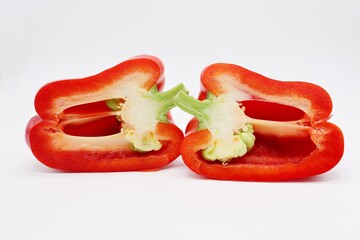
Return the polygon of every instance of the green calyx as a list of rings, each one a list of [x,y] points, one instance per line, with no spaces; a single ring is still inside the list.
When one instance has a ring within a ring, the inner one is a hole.
[[[209,92],[206,99],[202,101],[196,99],[183,92],[179,92],[175,98],[175,103],[179,108],[192,115],[200,122],[197,130],[208,129],[212,134],[213,138],[210,146],[202,150],[202,155],[205,160],[214,161],[216,160],[225,163],[229,162],[233,158],[244,156],[254,145],[255,140],[254,131],[252,125],[246,123],[246,117],[236,100],[227,95],[220,96],[216,96]]]

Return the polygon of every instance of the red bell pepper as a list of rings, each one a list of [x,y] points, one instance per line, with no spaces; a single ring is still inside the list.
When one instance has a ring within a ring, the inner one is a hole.
[[[164,82],[164,67],[159,59],[149,56],[139,56],[121,63],[96,75],[81,79],[63,80],[50,83],[41,88],[38,92],[35,99],[35,107],[38,115],[30,120],[26,132],[26,139],[33,153],[38,160],[49,167],[67,171],[86,172],[149,170],[158,169],[166,165],[178,157],[183,136],[182,131],[172,123],[169,111],[174,106],[174,97],[180,91],[185,91],[182,83],[164,93],[157,91],[162,89]]]
[[[211,65],[204,70],[201,76],[202,87],[198,99],[193,98],[184,93],[179,93],[175,98],[175,104],[195,117],[188,125],[186,130],[187,134],[182,144],[181,153],[184,162],[194,172],[209,178],[228,180],[263,181],[276,181],[303,178],[323,173],[333,168],[342,157],[344,148],[344,140],[341,130],[333,124],[328,122],[332,108],[331,98],[325,90],[314,84],[302,82],[284,82],[271,79],[236,65],[219,63]]]

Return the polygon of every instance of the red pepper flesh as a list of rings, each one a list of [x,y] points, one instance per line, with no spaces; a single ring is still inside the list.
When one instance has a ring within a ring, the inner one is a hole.
[[[191,170],[198,174],[209,178],[227,180],[254,181],[279,181],[309,177],[329,171],[340,161],[344,150],[344,139],[341,130],[334,124],[327,122],[329,118],[332,108],[331,98],[325,90],[314,84],[302,82],[287,82],[274,80],[261,75],[236,65],[220,63],[211,65],[204,70],[201,76],[202,87],[198,99],[203,101],[209,92],[217,96],[227,94],[233,97],[244,108],[244,112],[253,126],[256,139],[253,148],[242,157],[233,158],[230,162],[223,164],[216,161],[208,161],[203,158],[200,151],[210,145],[212,134],[208,129],[197,130],[198,122],[195,118],[189,122],[186,130],[187,134],[182,144],[181,153],[184,162]]]
[[[154,130],[155,137],[161,144],[161,149],[143,152],[135,151],[121,135],[120,130],[124,122],[107,106],[106,101],[119,98],[119,92],[126,96],[131,91],[147,91],[154,86],[161,90],[164,83],[164,68],[162,62],[156,57],[144,55],[142,56],[134,57],[96,75],[81,79],[62,80],[50,83],[41,88],[35,97],[35,108],[38,114],[29,121],[26,131],[26,140],[36,158],[45,165],[60,170],[78,172],[99,172],[149,170],[160,169],[174,160],[179,156],[181,143],[183,139],[183,132],[172,123],[170,113],[167,114],[169,121],[158,121]],[[140,103],[136,110],[141,117],[141,111],[145,111]],[[125,96],[121,101],[127,101]]]

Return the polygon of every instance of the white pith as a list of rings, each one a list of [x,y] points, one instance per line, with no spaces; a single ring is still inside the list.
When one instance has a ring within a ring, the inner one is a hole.
[[[126,98],[125,97],[125,102],[121,109],[120,114],[122,121],[126,123],[131,129],[135,129],[138,133],[142,133],[150,131],[154,131],[157,124],[157,119],[156,119],[158,111],[161,105],[158,101],[155,101],[145,97],[147,91],[143,90],[136,89],[136,90],[129,92]]]
[[[246,122],[246,117],[244,113],[237,103],[234,99],[227,95],[222,95],[217,97],[216,101],[220,103],[215,105],[204,110],[204,113],[209,116],[211,116],[208,123],[208,128],[214,136],[216,136],[220,138],[225,137],[230,137],[244,126]]]
[[[146,90],[136,90],[129,93],[125,100],[125,102],[120,111],[120,117],[123,122],[121,132],[125,137],[126,140],[132,144],[134,148],[144,151],[160,150],[162,144],[156,139],[155,134],[155,129],[158,123],[157,119],[157,115],[161,106],[161,103],[150,98],[146,97]]]
[[[207,148],[203,152],[204,157],[209,160],[215,160],[226,161],[231,158],[243,156],[247,151],[246,145],[239,136],[234,134],[240,131],[246,125],[246,117],[242,109],[240,108],[238,103],[229,95],[221,95],[216,98],[216,104],[204,110],[204,113],[210,117],[207,127],[212,134],[212,140]]]

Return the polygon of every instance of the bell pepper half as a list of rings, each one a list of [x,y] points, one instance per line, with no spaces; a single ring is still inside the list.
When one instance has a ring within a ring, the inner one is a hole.
[[[35,98],[35,108],[38,114],[29,121],[26,132],[26,140],[36,158],[41,162],[49,167],[66,171],[85,172],[152,170],[161,168],[168,164],[179,156],[183,133],[172,121],[169,110],[174,107],[174,96],[181,91],[186,91],[182,83],[165,92],[160,92],[164,84],[164,68],[162,62],[156,57],[144,55],[132,58],[96,75],[80,79],[62,80],[49,83],[40,89]]]
[[[274,80],[233,64],[218,63],[209,66],[202,72],[201,79],[202,86],[198,99],[193,98],[184,92],[179,92],[175,98],[175,104],[183,110],[196,117],[190,121],[186,129],[186,136],[182,143],[181,154],[184,162],[194,172],[209,178],[227,180],[260,181],[278,181],[308,177],[323,173],[333,168],[340,160],[343,154],[344,146],[343,134],[337,126],[328,122],[332,109],[332,102],[328,93],[319,86],[304,82],[287,82]]]

